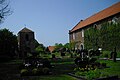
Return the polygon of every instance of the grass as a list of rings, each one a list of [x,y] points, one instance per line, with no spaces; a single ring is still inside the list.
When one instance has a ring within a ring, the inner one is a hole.
[[[50,76],[46,77],[42,77],[41,76],[42,80],[76,80],[76,79],[70,76],[66,75],[58,75],[60,76],[56,75],[58,76]],[[40,80],[40,79],[39,78],[39,80]]]
[[[23,62],[20,60],[14,60],[0,64],[0,75],[4,75],[1,77],[0,76],[0,80],[8,80],[9,77],[9,80],[77,80],[77,79],[66,74],[73,71],[75,67],[74,63],[74,59],[66,58],[60,58],[62,59],[51,60],[52,65],[54,65],[54,68],[50,69],[52,70],[52,74],[51,75],[47,75],[33,76],[25,76],[21,77],[17,75],[20,74],[19,65],[19,64]]]
[[[52,54],[55,54],[55,57],[58,58],[70,58],[71,54],[70,56],[70,53],[66,52],[65,54],[66,55],[62,57],[60,52],[54,52],[56,53],[46,54],[42,54],[38,55],[41,56],[43,58],[52,58]]]
[[[24,80],[78,80],[76,78],[66,75],[62,74],[64,75],[54,75],[56,76],[52,75],[42,76],[38,76],[36,77],[37,76],[33,77],[35,76],[31,77],[24,77]]]
[[[16,59],[18,60],[11,60],[7,62],[4,62],[4,64],[20,64],[24,61],[22,60]]]
[[[75,59],[63,58],[61,59],[51,60],[52,64],[53,66],[54,64],[54,68],[52,68],[52,75],[47,75],[37,76],[33,77],[35,76],[28,77],[24,77],[23,76],[24,80],[77,80],[77,79],[66,74],[68,74],[68,73],[73,71],[75,67],[73,60]]]
[[[55,64],[56,62],[56,64],[59,63],[69,63],[74,62],[74,58],[55,58],[57,59],[50,60],[50,62]]]
[[[101,63],[106,63],[108,67],[111,67],[109,68],[101,69],[101,73],[102,72],[109,75],[118,75],[120,78],[120,61],[115,62],[108,60],[100,60]]]
[[[110,57],[110,55],[111,51],[102,51],[102,55],[99,57],[104,57],[108,56],[109,59]],[[120,51],[117,51],[117,57],[120,58]]]
[[[87,71],[82,72],[78,70],[77,69],[75,75],[79,76],[83,76],[85,78],[89,80],[92,80],[94,78],[105,77],[114,76],[118,76],[120,79],[120,61],[114,62],[111,60],[96,60],[101,63],[106,63],[107,67],[106,68],[98,69],[96,68],[95,70],[91,70],[87,72]]]
[[[14,76],[13,78],[11,77],[12,79],[10,80],[22,80],[22,79],[27,80],[77,80],[77,79],[66,74],[73,71],[75,67],[74,60],[74,58],[59,58],[61,59],[50,60],[52,64],[53,66],[54,64],[54,68],[52,70],[53,74],[49,75],[32,76],[28,76],[22,77],[20,79],[18,78],[14,79]],[[111,68],[100,69],[101,72],[109,75],[118,75],[120,78],[120,67],[119,69],[120,65],[120,61],[115,62],[108,60],[97,60],[100,61],[102,63],[106,63],[108,67],[109,67]],[[19,74],[19,72],[18,68],[17,68],[22,61],[20,60],[13,60],[11,61],[6,63],[2,65],[0,65],[0,70],[2,75],[4,72],[4,74],[8,73],[6,74],[12,74],[16,73],[14,74]],[[3,79],[6,80],[8,79]]]

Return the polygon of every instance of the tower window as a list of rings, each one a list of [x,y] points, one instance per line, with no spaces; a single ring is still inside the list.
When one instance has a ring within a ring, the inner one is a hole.
[[[28,40],[29,42],[29,35],[27,33],[25,37],[27,42]]]

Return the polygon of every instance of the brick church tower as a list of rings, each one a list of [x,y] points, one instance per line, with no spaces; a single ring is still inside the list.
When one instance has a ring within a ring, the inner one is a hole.
[[[18,39],[19,53],[19,57],[21,58],[25,58],[28,54],[29,53],[34,52],[35,48],[35,42],[34,44],[35,39],[34,36],[34,32],[32,31],[27,28],[23,28],[22,30],[18,32]]]

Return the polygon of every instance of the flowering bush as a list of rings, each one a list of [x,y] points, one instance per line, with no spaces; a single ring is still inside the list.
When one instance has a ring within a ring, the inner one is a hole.
[[[84,71],[80,71],[80,68],[79,68],[75,70],[79,70],[74,74],[77,76],[82,76],[82,77],[87,79],[88,80],[92,80],[97,78],[109,76],[105,74],[100,72],[100,70],[96,68],[95,70]]]

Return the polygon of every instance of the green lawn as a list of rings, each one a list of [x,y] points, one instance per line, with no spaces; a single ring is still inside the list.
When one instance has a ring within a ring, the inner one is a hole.
[[[42,77],[40,77],[42,78],[37,80],[42,80],[40,79],[44,80],[76,80],[76,79],[70,76],[63,74],[65,75],[61,75],[51,76],[44,77],[46,76]]]
[[[111,51],[102,51],[102,55],[101,53],[100,57],[104,57],[108,56],[109,59],[110,57],[110,55]],[[120,51],[117,51],[117,57],[120,58]]]
[[[78,80],[75,78],[64,74],[62,75],[51,75],[39,76],[35,76],[29,77],[31,76],[27,77],[24,77],[24,80]]]
[[[74,58],[64,58],[60,59],[50,60],[52,65],[55,67],[51,69],[53,73],[51,75],[47,75],[33,76],[27,76],[15,78],[16,77],[11,77],[10,76],[11,80],[23,80],[21,79],[28,80],[77,80],[77,79],[68,75],[67,74],[74,71],[75,66],[76,67],[74,63]],[[8,75],[14,74],[12,75],[16,74],[15,75],[20,73],[18,68],[19,64],[23,61],[19,60],[12,60],[12,61],[5,63],[1,65],[0,66],[0,71],[3,71],[0,73],[2,76],[3,72],[6,76],[6,72]],[[120,61],[114,62],[110,60],[97,60],[100,61],[102,64],[103,62],[106,63],[109,68],[101,69],[99,70],[102,72],[109,75],[118,75],[120,78],[120,67],[119,69],[120,65]],[[5,77],[4,74],[3,76]],[[8,79],[3,79],[6,80]]]
[[[25,80],[77,80],[77,79],[68,75],[68,73],[73,71],[75,67],[74,63],[74,59],[66,58],[61,59],[51,60],[51,64],[55,67],[52,68],[52,74],[50,75],[46,75],[36,76],[34,77],[35,76],[23,77]]]
[[[108,60],[100,60],[101,63],[104,63],[102,62],[106,63],[109,68],[101,69],[101,73],[102,72],[109,75],[118,75],[120,78],[120,61],[115,62]]]
[[[95,70],[85,71],[83,72],[78,69],[76,71],[75,75],[78,76],[83,76],[81,77],[88,79],[86,80],[91,80],[95,78],[107,77],[112,76],[118,76],[120,79],[120,61],[114,62],[111,60],[96,60],[101,63],[106,63],[106,68],[98,69],[96,68]]]
[[[0,64],[0,75],[2,75],[0,78],[0,80],[2,79],[3,80],[8,80],[9,77],[9,80],[77,80],[77,79],[68,75],[68,73],[73,71],[75,67],[74,60],[75,59],[65,58],[61,58],[63,59],[50,60],[52,65],[55,66],[50,70],[52,70],[52,74],[48,75],[31,76],[25,76],[21,77],[19,76],[20,72],[19,67],[20,63],[22,63],[22,60],[11,60],[11,61]]]

